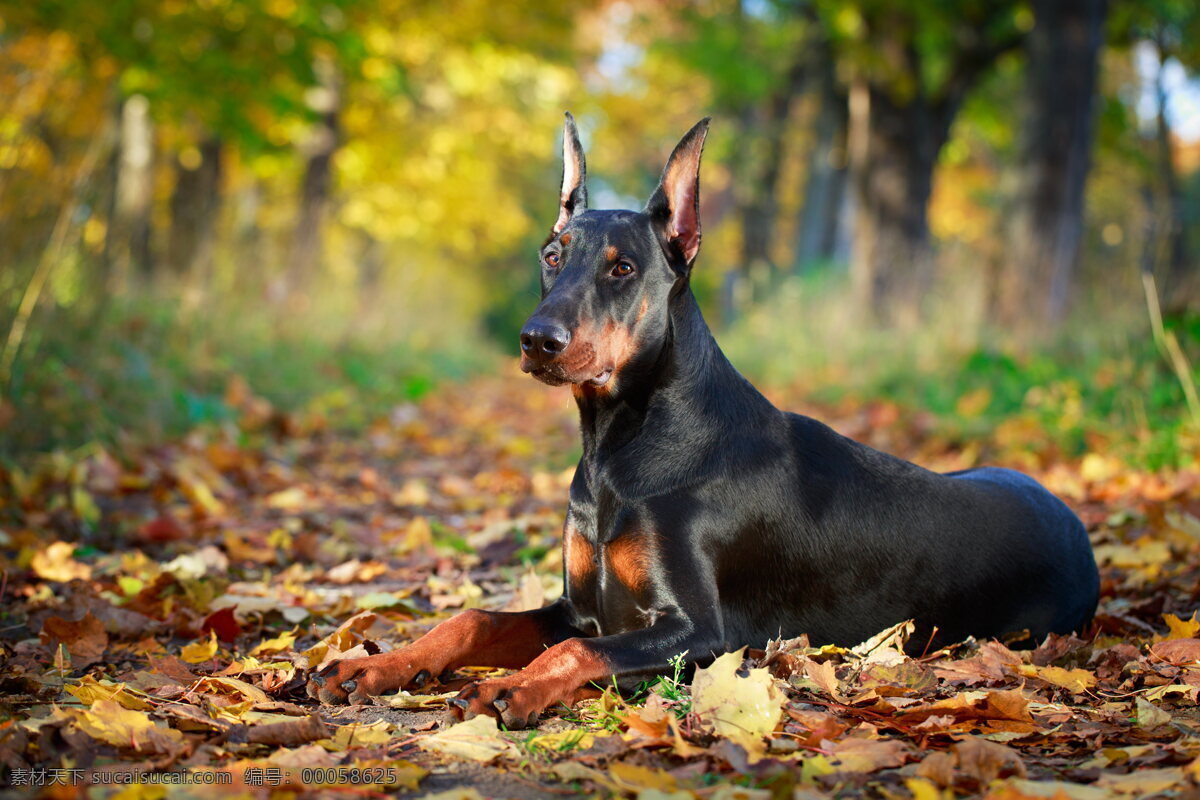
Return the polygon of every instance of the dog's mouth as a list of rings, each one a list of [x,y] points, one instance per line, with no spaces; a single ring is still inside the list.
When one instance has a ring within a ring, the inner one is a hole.
[[[611,378],[614,371],[614,367],[607,367],[594,374],[582,373],[578,372],[571,374],[559,364],[553,364],[538,366],[524,356],[521,360],[522,370],[541,382],[553,386],[569,384],[586,385],[596,387],[605,386]]]

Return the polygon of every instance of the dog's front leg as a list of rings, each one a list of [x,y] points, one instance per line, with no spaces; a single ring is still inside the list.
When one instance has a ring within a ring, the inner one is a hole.
[[[613,635],[590,638],[570,638],[546,650],[521,671],[511,676],[485,681],[465,689],[450,704],[464,720],[482,713],[497,717],[511,729],[521,728],[534,723],[541,711],[557,703],[574,704],[588,683],[617,676],[665,671],[671,658],[688,651],[692,658],[701,658],[724,650],[718,624],[698,624],[677,613],[667,615],[648,628]]]
[[[418,687],[447,670],[462,666],[482,666],[520,668],[532,662],[549,647],[581,633],[571,626],[566,605],[562,600],[540,609],[515,613],[472,610],[461,613],[438,625],[411,644],[393,652],[334,662],[312,677],[306,687],[309,695],[325,703],[362,703],[369,697],[408,687]]]

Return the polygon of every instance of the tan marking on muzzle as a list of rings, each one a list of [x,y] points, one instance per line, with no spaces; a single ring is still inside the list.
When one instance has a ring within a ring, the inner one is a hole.
[[[633,354],[633,334],[629,328],[614,321],[610,321],[604,325],[600,332],[598,339],[597,349],[600,356],[597,360],[601,368],[611,366],[615,375],[625,364]]]
[[[556,371],[574,383],[584,383],[607,369],[613,370],[611,380],[603,386],[589,388],[601,392],[610,392],[613,385],[612,381],[634,352],[634,337],[631,329],[613,320],[598,325],[582,322],[572,334],[571,342],[555,363]],[[577,387],[576,395],[583,390]]]

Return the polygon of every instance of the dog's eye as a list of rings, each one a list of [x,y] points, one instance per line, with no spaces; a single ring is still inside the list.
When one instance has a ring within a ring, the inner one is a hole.
[[[620,261],[613,268],[611,274],[616,277],[625,277],[631,275],[634,271],[634,267],[628,261]]]
[[[560,256],[556,253],[552,252],[545,255],[544,259],[547,266],[556,270],[560,262]]]

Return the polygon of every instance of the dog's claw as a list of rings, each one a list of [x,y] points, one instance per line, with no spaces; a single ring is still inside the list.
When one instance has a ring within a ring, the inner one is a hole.
[[[315,684],[319,687],[323,687],[326,682],[326,677],[319,673],[318,673],[309,678],[310,682]]]
[[[414,688],[422,688],[429,680],[431,676],[428,670],[421,669],[413,678],[413,684]]]
[[[502,714],[507,710],[509,705],[507,701],[501,698],[499,698],[493,701],[493,706]]]
[[[456,697],[449,700],[448,704],[457,708],[464,712],[468,710],[470,705],[468,701],[460,697]]]
[[[349,694],[354,692],[357,688],[357,680],[353,679],[349,679],[340,684],[341,689]]]

